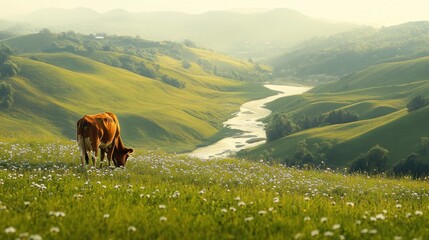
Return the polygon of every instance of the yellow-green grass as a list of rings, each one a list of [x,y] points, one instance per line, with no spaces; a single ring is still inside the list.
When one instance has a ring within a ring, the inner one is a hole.
[[[2,139],[0,143],[0,197],[0,239],[30,238],[57,239],[326,239],[426,239],[429,235],[429,187],[425,181],[414,181],[406,179],[390,179],[335,173],[327,171],[303,171],[276,165],[232,159],[224,159],[213,161],[203,161],[156,151],[139,151],[128,162],[125,168],[115,169],[103,169],[81,168],[76,144],[70,143],[9,142]]]
[[[144,77],[119,68],[115,68],[87,58],[69,53],[42,53],[33,55],[40,61],[36,61],[22,57],[13,57],[21,69],[19,76],[5,80],[15,88],[15,102],[12,109],[0,113],[0,117],[10,124],[1,126],[2,133],[14,132],[17,137],[21,134],[38,136],[42,131],[45,135],[69,138],[75,139],[75,125],[77,120],[85,114],[90,114],[105,111],[115,112],[119,116],[125,143],[137,147],[142,147],[150,149],[160,147],[169,151],[179,151],[190,150],[203,141],[216,133],[221,127],[221,123],[229,117],[246,100],[269,95],[270,91],[266,90],[259,84],[244,83],[207,74],[201,75],[196,74],[192,75],[167,65],[161,65],[160,70],[187,83],[185,88],[179,89],[157,80]],[[15,121],[17,128],[13,127]]]

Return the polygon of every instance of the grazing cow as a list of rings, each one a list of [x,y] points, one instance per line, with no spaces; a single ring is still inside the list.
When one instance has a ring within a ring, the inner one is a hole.
[[[106,151],[109,165],[112,159],[116,167],[124,166],[130,154],[134,150],[125,147],[120,136],[120,129],[119,122],[116,115],[114,113],[106,112],[92,115],[86,115],[77,121],[77,139],[78,145],[81,151],[81,156],[82,166],[84,166],[84,157],[87,165],[89,164],[88,151],[92,151],[92,162],[95,167],[99,147],[101,151],[100,164],[100,168],[102,166]]]

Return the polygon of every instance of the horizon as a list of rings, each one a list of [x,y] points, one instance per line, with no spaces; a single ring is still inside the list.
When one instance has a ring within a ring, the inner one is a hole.
[[[179,12],[191,14],[201,14],[213,11],[228,11],[246,13],[252,13],[269,11],[275,9],[288,9],[293,10],[310,17],[317,19],[322,19],[330,21],[378,26],[388,26],[395,25],[407,22],[420,21],[429,21],[429,16],[425,13],[429,6],[429,2],[422,0],[415,0],[412,5],[400,0],[380,0],[376,2],[369,0],[363,0],[358,2],[352,3],[339,0],[329,0],[322,2],[315,0],[296,1],[260,0],[223,0],[213,1],[187,0],[178,2],[169,0],[160,0],[156,2],[129,0],[118,2],[111,0],[102,1],[96,0],[90,2],[83,0],[77,0],[73,1],[67,0],[43,0],[36,3],[29,0],[15,0],[14,2],[10,2],[3,4],[0,10],[0,19],[6,19],[13,16],[30,14],[37,11],[49,8],[72,10],[78,8],[85,8],[93,10],[99,13],[103,13],[119,9],[125,10],[132,13],[143,12]]]

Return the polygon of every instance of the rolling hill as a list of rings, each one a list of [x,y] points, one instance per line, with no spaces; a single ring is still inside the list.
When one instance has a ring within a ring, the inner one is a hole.
[[[202,46],[226,53],[230,55],[244,59],[252,58],[259,59],[275,55],[298,42],[318,36],[326,36],[352,29],[354,25],[344,24],[336,24],[318,20],[288,9],[276,9],[261,13],[248,14],[224,11],[216,11],[199,14],[188,14],[177,12],[140,12],[136,13],[118,9],[104,13],[100,13],[84,8],[79,8],[70,10],[49,8],[40,10],[30,14],[16,17],[8,20],[20,23],[30,23],[37,31],[44,27],[56,32],[71,31],[87,34],[105,33],[110,34],[136,36],[157,41],[182,41],[188,38]]]
[[[246,82],[218,76],[204,68],[205,65],[218,66],[219,71],[234,70],[236,74],[243,72],[250,73],[256,69],[254,64],[238,60],[206,50],[192,48],[172,43],[160,43],[134,39],[136,44],[147,44],[145,51],[126,53],[122,45],[113,41],[120,42],[120,38],[111,39],[108,50],[103,50],[103,44],[93,46],[90,50],[86,49],[89,43],[47,32],[42,32],[2,41],[13,47],[19,54],[11,58],[21,68],[18,76],[1,80],[12,85],[15,91],[15,102],[11,109],[0,111],[2,138],[41,138],[46,139],[65,138],[74,139],[76,121],[85,114],[90,114],[105,111],[116,112],[120,121],[125,144],[148,149],[158,148],[179,152],[192,149],[198,144],[218,132],[222,127],[222,123],[246,100],[265,96],[271,93],[259,83]],[[117,59],[121,66],[115,66],[110,62],[106,64],[106,59]],[[153,75],[148,77],[136,67],[142,68]],[[184,59],[189,59],[189,65],[183,66]],[[55,41],[55,51],[48,49]],[[167,55],[174,45],[176,50]],[[82,38],[88,36],[77,35]],[[138,50],[143,48],[133,47]]]
[[[333,167],[344,167],[351,163],[359,154],[367,151],[373,146],[377,144],[389,150],[390,154],[389,166],[393,166],[398,161],[405,158],[412,152],[417,152],[421,151],[420,138],[429,136],[429,129],[426,124],[429,116],[429,106],[410,113],[406,110],[407,103],[417,95],[429,96],[429,56],[400,62],[386,63],[371,67],[343,78],[339,81],[318,86],[306,94],[279,99],[267,106],[275,112],[286,112],[290,118],[298,118],[304,116],[314,117],[334,110],[343,109],[359,114],[360,120],[356,122],[324,126],[301,131],[264,145],[239,153],[255,159],[259,157],[275,159],[281,161],[292,158],[300,141],[305,140],[308,147],[313,153],[318,153],[316,143],[320,146],[327,142],[333,145],[331,150],[325,152],[327,165]]]

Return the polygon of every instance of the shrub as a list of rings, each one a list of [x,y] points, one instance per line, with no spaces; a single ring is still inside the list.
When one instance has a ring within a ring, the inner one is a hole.
[[[325,120],[327,123],[332,124],[336,124],[352,122],[359,120],[359,116],[355,113],[341,109],[340,110],[336,110],[329,113],[328,114]]]
[[[403,176],[408,175],[413,177],[414,178],[418,178],[422,177],[427,176],[429,175],[429,162],[425,161],[424,160],[421,156],[415,153],[411,153],[406,159],[402,160],[395,165],[392,170],[395,175],[399,176]]]
[[[429,104],[429,101],[424,97],[419,95],[415,97],[407,104],[408,112],[411,112],[419,109]]]
[[[13,87],[9,84],[5,82],[1,82],[0,85],[0,107],[3,108],[10,109],[14,102],[14,91]]]
[[[167,75],[162,75],[161,77],[161,81],[172,86],[180,89],[185,88],[186,84],[183,82],[177,79],[170,77]]]

